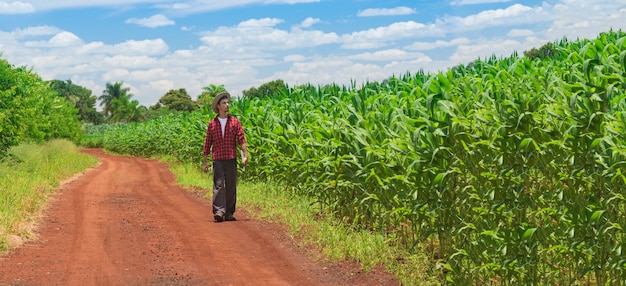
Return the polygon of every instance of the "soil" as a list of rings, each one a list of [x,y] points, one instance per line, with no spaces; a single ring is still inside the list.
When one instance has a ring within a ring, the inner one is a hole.
[[[353,262],[329,262],[322,259],[318,249],[300,247],[280,226],[254,218],[239,208],[236,214],[237,220],[218,223],[213,221],[210,201],[193,194],[176,184],[175,177],[164,163],[154,160],[105,154],[101,149],[86,149],[82,151],[98,157],[102,164],[78,177],[64,183],[49,203],[37,232],[38,238],[0,256],[0,285],[400,285],[397,279],[382,269],[376,269],[366,272]]]

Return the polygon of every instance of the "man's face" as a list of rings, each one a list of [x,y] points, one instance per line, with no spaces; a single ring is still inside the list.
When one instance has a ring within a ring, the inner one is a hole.
[[[224,98],[220,100],[218,104],[218,110],[221,112],[219,113],[225,112],[223,113],[228,113],[229,109],[230,102],[228,98]]]

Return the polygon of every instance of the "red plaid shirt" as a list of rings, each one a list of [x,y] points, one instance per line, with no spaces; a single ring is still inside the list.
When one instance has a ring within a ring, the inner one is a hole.
[[[212,160],[229,160],[237,158],[237,151],[236,144],[239,143],[240,145],[246,143],[244,132],[240,121],[235,117],[231,115],[228,115],[227,121],[223,137],[220,123],[217,116],[208,123],[204,145],[204,155],[212,154]]]

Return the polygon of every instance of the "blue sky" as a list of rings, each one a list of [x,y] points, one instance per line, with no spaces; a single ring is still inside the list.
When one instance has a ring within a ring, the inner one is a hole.
[[[123,81],[140,104],[147,106],[155,104],[169,89],[185,88],[195,100],[205,85],[221,84],[236,97],[243,91],[280,78],[290,85],[310,83],[317,85],[333,83],[347,86],[351,82],[379,81],[394,75],[421,70],[433,72],[493,55],[506,56],[561,39],[594,38],[602,31],[626,29],[626,0],[548,0],[544,1],[484,0],[447,0],[443,1],[407,0],[223,0],[0,0],[0,54],[14,66],[29,66],[45,80],[55,79],[68,80],[92,90],[94,95],[100,96],[107,82]]]

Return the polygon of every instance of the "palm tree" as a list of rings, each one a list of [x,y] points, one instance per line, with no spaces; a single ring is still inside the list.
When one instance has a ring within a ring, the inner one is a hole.
[[[90,122],[96,124],[102,123],[103,119],[102,113],[98,112],[95,107],[97,100],[97,96],[92,95],[92,91],[84,87],[75,84],[70,80],[63,81],[54,79],[49,82],[51,88],[60,96],[65,98],[77,108],[81,121],[86,122]]]
[[[212,84],[209,85],[202,88],[203,92],[201,94],[198,98],[198,104],[203,105],[210,105],[212,101],[215,96],[222,92],[227,92],[223,84],[218,85]]]
[[[60,80],[51,80],[50,83],[51,88],[56,91],[58,95],[64,97],[70,102],[75,105],[77,105],[80,99],[77,95],[74,94],[74,90],[77,86],[74,85],[71,80],[67,79],[69,80],[64,81]]]
[[[128,97],[129,100],[133,95],[129,93],[130,88],[126,87],[122,88],[123,82],[116,82],[112,85],[109,81],[104,89],[102,94],[99,98],[100,102],[100,105],[104,107],[103,111],[105,116],[109,116],[111,112],[111,105],[115,99],[119,99],[123,97]]]
[[[138,100],[129,100],[133,95],[126,95],[119,98],[113,100],[110,105],[111,112],[111,116],[109,118],[109,122],[113,123],[115,122],[124,123],[141,121],[143,119],[146,108],[142,106],[140,106]]]

